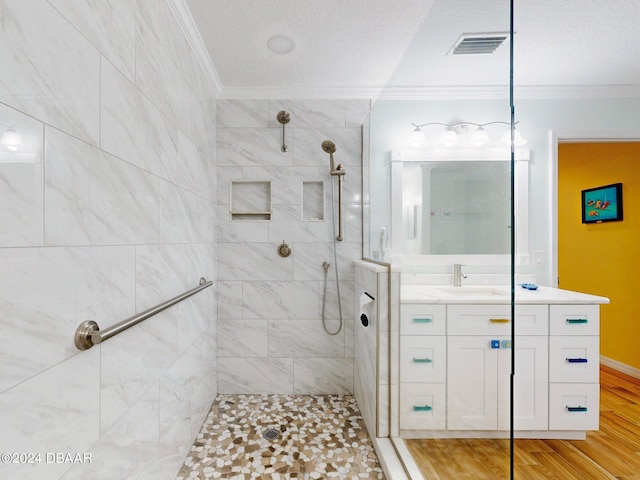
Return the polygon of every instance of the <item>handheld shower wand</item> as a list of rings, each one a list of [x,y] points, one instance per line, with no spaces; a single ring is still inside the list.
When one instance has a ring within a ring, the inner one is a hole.
[[[324,152],[329,153],[330,157],[330,176],[338,176],[338,234],[335,240],[343,241],[342,228],[342,178],[346,173],[343,165],[341,164],[335,165],[334,156],[333,154],[336,152],[336,147],[335,143],[329,140],[324,140],[321,145]]]

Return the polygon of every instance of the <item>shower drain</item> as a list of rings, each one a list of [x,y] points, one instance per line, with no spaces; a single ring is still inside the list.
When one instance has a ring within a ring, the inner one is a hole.
[[[268,440],[273,440],[277,439],[280,435],[279,431],[275,429],[268,429],[263,433],[263,437]]]

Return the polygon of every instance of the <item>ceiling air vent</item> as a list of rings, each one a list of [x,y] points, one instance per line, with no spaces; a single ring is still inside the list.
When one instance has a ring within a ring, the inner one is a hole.
[[[489,54],[495,52],[498,47],[508,38],[509,34],[501,32],[495,33],[485,33],[463,34],[456,42],[450,52],[455,55],[480,54]]]

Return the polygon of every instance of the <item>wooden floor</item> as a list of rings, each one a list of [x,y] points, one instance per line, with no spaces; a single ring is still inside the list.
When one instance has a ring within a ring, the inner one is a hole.
[[[559,440],[516,440],[514,452],[514,479],[576,480],[599,479],[640,480],[640,380],[629,377],[602,366],[601,371],[601,406],[599,431],[588,432],[586,440],[577,441]],[[509,479],[509,440],[461,439],[405,440],[413,457],[426,479],[457,480],[466,479],[485,480]]]

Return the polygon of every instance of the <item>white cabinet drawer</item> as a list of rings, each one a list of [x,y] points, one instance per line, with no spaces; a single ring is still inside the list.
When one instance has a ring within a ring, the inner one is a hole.
[[[599,305],[550,305],[550,335],[599,335],[599,314],[600,310]]]
[[[446,427],[446,405],[445,384],[409,384],[401,383],[400,388],[400,430],[444,430]]]
[[[600,388],[599,384],[575,384],[554,383],[550,384],[549,399],[550,403],[549,408],[549,426],[550,430],[598,430],[599,426],[599,406]]]
[[[506,304],[498,305],[449,305],[447,313],[447,331],[449,335],[510,335],[511,329],[511,306]],[[516,335],[548,335],[548,305],[516,305],[515,309]]]
[[[445,335],[446,331],[446,305],[416,304],[401,304],[401,320],[400,331],[402,335]]]
[[[551,336],[549,340],[550,363],[549,374],[550,382],[579,383],[597,383],[599,380],[599,337],[595,336]]]
[[[420,383],[425,382],[446,382],[446,336],[401,336],[400,347],[400,382]]]

